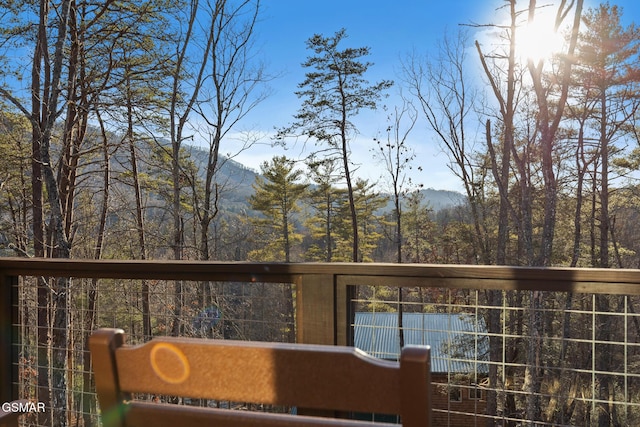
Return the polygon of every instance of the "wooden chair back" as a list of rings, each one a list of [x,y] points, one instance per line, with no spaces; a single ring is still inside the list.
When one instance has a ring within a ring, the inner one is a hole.
[[[348,420],[326,417],[328,410],[336,413],[397,414],[405,427],[430,426],[431,408],[430,354],[428,347],[405,347],[399,363],[375,359],[352,347],[161,337],[139,346],[125,346],[123,331],[118,329],[100,329],[91,334],[90,345],[96,387],[103,425],[107,427],[216,425],[221,426],[344,426],[368,425]],[[322,412],[322,417],[231,410],[137,401],[131,398],[133,393],[139,393],[293,407]]]

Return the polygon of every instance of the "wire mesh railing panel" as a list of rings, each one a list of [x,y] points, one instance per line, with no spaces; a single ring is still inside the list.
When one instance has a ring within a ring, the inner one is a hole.
[[[54,419],[75,426],[98,425],[97,408],[87,348],[88,335],[99,326],[124,328],[128,343],[136,344],[160,335],[294,342],[297,335],[304,341],[329,343],[349,341],[378,357],[396,360],[402,345],[423,344],[432,346],[434,425],[500,426],[536,425],[551,426],[640,425],[640,291],[634,295],[640,283],[636,271],[605,271],[458,266],[316,265],[270,265],[175,263],[117,263],[7,262],[0,303],[5,311],[12,300],[11,316],[13,320],[10,351],[0,347],[0,375],[12,375],[13,389],[1,388],[2,396],[28,398],[47,405],[44,411],[34,411],[24,416],[24,425],[53,425]],[[144,397],[192,405],[232,407],[256,410],[288,410],[233,402],[205,402],[168,396]],[[93,278],[39,277],[37,271]],[[358,285],[349,311],[344,309],[353,289],[343,288],[352,284]],[[259,281],[291,281],[300,285],[265,283]],[[144,280],[140,277],[172,278],[168,280]],[[139,277],[131,281],[106,277]],[[352,336],[345,336],[346,325],[351,325]],[[222,281],[203,281],[212,277]]]
[[[640,425],[640,297],[533,291],[502,291],[372,286],[358,286],[357,298],[352,301],[352,337],[355,346],[377,357],[397,360],[402,345],[430,345],[432,349],[432,367],[434,423],[443,426],[486,426],[487,422],[502,426],[536,425],[543,426]]]
[[[120,328],[125,331],[128,345],[145,342],[155,336],[173,336],[262,341],[295,342],[294,285],[288,284],[245,282],[213,282],[64,278],[21,277],[17,282],[18,292],[18,322],[14,326],[19,331],[20,341],[14,344],[17,357],[14,362],[18,367],[18,378],[15,384],[20,398],[26,398],[44,405],[44,410],[30,412],[23,417],[21,425],[60,425],[58,420],[65,420],[62,424],[73,426],[99,426],[98,412],[87,342],[92,331],[100,327]],[[285,409],[234,402],[212,402],[168,396],[145,396],[144,399],[192,405],[230,407],[255,410],[281,411]]]

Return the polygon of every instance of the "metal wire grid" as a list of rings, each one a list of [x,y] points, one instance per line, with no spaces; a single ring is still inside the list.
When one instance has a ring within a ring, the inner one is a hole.
[[[485,426],[489,417],[495,425],[508,426],[528,425],[533,419],[536,426],[597,426],[602,417],[609,418],[611,425],[640,425],[640,316],[637,312],[640,297],[586,294],[538,293],[526,291],[501,291],[501,306],[488,305],[486,291],[447,289],[403,288],[399,299],[399,288],[358,286],[358,299],[352,301],[355,318],[351,325],[355,345],[379,358],[394,359],[399,358],[401,328],[405,344],[432,345],[432,379],[434,387],[434,425],[461,426]],[[495,413],[487,414],[487,399],[495,399]],[[491,312],[498,315],[498,323],[489,328],[489,316]],[[402,311],[403,327],[399,328],[399,311]]]
[[[19,300],[19,320],[17,325],[20,337],[17,347],[18,380],[16,385],[20,397],[43,402],[42,395],[50,393],[54,403],[47,406],[44,413],[30,413],[23,417],[23,426],[51,425],[53,416],[65,416],[69,426],[99,425],[98,411],[88,355],[88,337],[93,330],[104,326],[125,329],[128,344],[142,343],[154,336],[181,336],[241,340],[295,342],[295,334],[293,294],[296,288],[290,284],[227,282],[183,282],[151,280],[69,279],[69,294],[66,300],[66,326],[64,330],[52,327],[57,309],[49,299],[44,305],[38,301],[38,278],[22,277],[17,281]],[[208,402],[168,396],[145,396],[150,400],[159,400],[185,404],[230,407],[240,407],[244,409],[280,411],[284,408],[271,408],[234,402]],[[65,396],[67,409],[64,414],[54,412],[55,396]],[[48,382],[58,372],[65,380],[64,390],[59,390],[54,381]],[[63,335],[64,348],[57,346],[54,337]],[[56,354],[65,354],[64,364],[54,362]],[[49,296],[54,290],[53,285],[46,280]],[[150,335],[144,325],[146,318],[151,328]],[[42,324],[45,315],[44,328],[38,328],[39,317]]]
[[[439,425],[485,425],[487,399],[492,393],[496,401],[496,413],[490,417],[499,425],[517,425],[528,421],[527,405],[533,397],[540,408],[535,425],[596,425],[603,413],[622,425],[640,425],[640,320],[636,308],[640,300],[639,296],[621,296],[545,293],[541,304],[533,306],[533,292],[503,291],[500,306],[488,305],[485,292],[450,289],[403,288],[400,302],[397,288],[359,286],[359,298],[353,301],[356,313],[396,314],[401,306],[404,315],[421,313],[448,314],[446,325],[402,326],[405,344],[411,344],[412,334],[426,341],[427,333],[439,333],[446,337],[435,361],[447,366],[433,382],[439,397],[434,405],[434,417]],[[119,327],[126,330],[130,344],[145,341],[143,322],[143,293],[147,285],[152,336],[163,335],[204,336],[229,339],[294,341],[293,286],[286,284],[149,281],[71,279],[69,287],[67,335],[68,347],[58,349],[51,339],[54,329],[46,329],[47,344],[38,344],[38,317],[45,315],[52,319],[55,311],[49,304],[39,304],[35,277],[23,277],[18,282],[20,343],[18,349],[19,379],[17,383],[21,397],[38,399],[38,380],[60,370],[51,365],[52,353],[66,352],[66,390],[68,425],[97,425],[95,398],[90,382],[91,376],[84,359],[88,334],[97,327]],[[400,337],[398,325],[354,324],[353,331],[387,328],[392,336]],[[24,425],[50,425],[48,408],[45,414],[29,414]],[[489,330],[487,320],[491,312],[499,314],[499,330]],[[527,382],[531,372],[539,372],[539,386],[533,391]],[[536,364],[530,364],[526,353],[538,347]],[[454,321],[464,318],[473,328],[454,327]],[[229,402],[182,402],[190,404],[234,405]],[[375,355],[386,358],[398,357],[395,350]],[[90,303],[92,292],[96,297],[94,308]],[[362,348],[375,354],[376,347]],[[489,356],[488,341],[495,356]],[[493,385],[489,372],[495,370]],[[49,385],[53,393],[57,391],[55,385]]]

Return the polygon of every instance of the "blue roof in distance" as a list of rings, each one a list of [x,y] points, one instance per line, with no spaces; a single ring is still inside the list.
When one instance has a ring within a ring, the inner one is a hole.
[[[405,345],[429,345],[431,349],[432,373],[453,373],[468,374],[473,373],[488,374],[488,337],[484,319],[465,313],[403,313],[403,328]],[[355,316],[354,334],[354,343],[356,347],[375,357],[392,360],[398,360],[400,352],[398,321],[398,312],[357,312]]]

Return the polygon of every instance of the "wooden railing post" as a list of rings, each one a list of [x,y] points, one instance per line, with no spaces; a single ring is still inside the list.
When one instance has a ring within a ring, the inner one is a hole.
[[[338,345],[337,302],[335,276],[331,274],[302,274],[296,288],[296,317],[297,335],[296,339],[297,343],[332,345]],[[335,417],[337,413],[330,411],[305,408],[297,408],[298,415]]]
[[[301,279],[296,288],[296,309],[297,343],[337,345],[336,309],[336,287],[333,274],[303,274]]]
[[[0,403],[10,401],[17,398],[18,360],[18,333],[17,329],[18,319],[18,296],[17,277],[9,276],[0,273]]]

